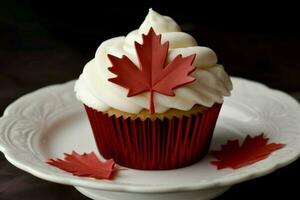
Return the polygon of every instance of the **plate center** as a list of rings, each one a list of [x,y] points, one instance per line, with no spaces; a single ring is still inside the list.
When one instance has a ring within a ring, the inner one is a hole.
[[[89,122],[83,107],[80,106],[75,109],[70,109],[69,111],[65,111],[58,116],[55,121],[46,128],[41,137],[39,145],[45,159],[54,158],[62,158],[64,153],[69,153],[73,150],[79,153],[95,151],[94,152],[98,153]],[[173,182],[175,183],[179,181],[183,183],[196,183],[200,181],[210,180],[229,173],[234,172],[231,170],[217,170],[209,163],[213,158],[207,155],[203,160],[193,165],[183,168],[174,170],[162,171],[154,171],[132,170],[132,169],[120,171],[115,181],[122,184],[138,184],[142,185],[157,184],[167,185]],[[256,126],[252,123],[246,123],[237,119],[231,118],[222,113],[222,110],[216,127],[212,143],[211,148],[216,149],[229,139],[242,139],[244,136],[241,130],[245,129],[249,130]],[[225,106],[223,111],[227,112],[226,109],[230,109]]]

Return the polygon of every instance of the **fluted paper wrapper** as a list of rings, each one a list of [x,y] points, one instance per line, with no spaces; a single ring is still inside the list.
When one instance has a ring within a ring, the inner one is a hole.
[[[85,106],[95,139],[98,148],[101,154],[105,159],[109,159],[113,158],[117,164],[130,168],[148,170],[163,170],[179,168],[190,165],[200,160],[205,156],[209,148],[216,122],[221,108],[221,104],[215,104],[206,111],[190,116],[183,116],[180,118],[174,117],[171,119],[166,118],[153,120],[149,119],[144,120],[127,118],[112,116]]]

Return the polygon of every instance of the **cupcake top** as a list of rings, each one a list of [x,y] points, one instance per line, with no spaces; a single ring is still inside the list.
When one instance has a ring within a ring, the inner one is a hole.
[[[163,94],[157,93],[153,95],[156,113],[163,113],[172,108],[185,111],[189,110],[195,105],[210,107],[215,103],[223,103],[223,96],[229,96],[232,89],[232,84],[229,77],[225,71],[223,66],[217,63],[217,57],[213,50],[206,47],[198,46],[197,41],[189,34],[182,32],[178,24],[171,18],[167,16],[163,16],[150,9],[144,21],[138,29],[131,32],[126,36],[117,37],[104,41],[99,47],[96,52],[95,58],[88,62],[75,85],[76,97],[86,105],[96,110],[104,112],[112,108],[125,112],[135,114],[140,112],[144,109],[149,109],[150,92],[143,92],[134,96],[128,97],[128,89],[109,81],[117,76],[109,70],[112,65],[109,55],[119,58],[125,56],[129,58],[135,65],[139,67],[139,60],[135,46],[135,42],[143,44],[142,34],[148,34],[151,27],[156,33],[161,35],[161,43],[169,42],[169,48],[167,54],[166,63],[170,63],[176,56],[181,55],[184,57],[195,55],[192,65],[196,68],[190,75],[196,80],[175,89],[174,90],[174,96],[168,96]],[[131,77],[125,77],[130,79]]]

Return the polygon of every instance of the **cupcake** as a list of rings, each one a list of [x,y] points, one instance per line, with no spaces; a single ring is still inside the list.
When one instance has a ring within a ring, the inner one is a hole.
[[[89,119],[97,146],[101,155],[107,159],[113,159],[120,165],[130,168],[148,170],[163,170],[179,168],[193,164],[205,156],[208,150],[217,120],[223,101],[223,96],[229,96],[232,89],[232,84],[223,66],[217,63],[217,57],[213,50],[206,47],[198,46],[197,41],[189,34],[182,32],[178,24],[170,17],[161,15],[151,9],[139,29],[130,32],[127,36],[116,37],[102,42],[96,52],[95,58],[87,63],[75,85],[76,97],[83,103]]]

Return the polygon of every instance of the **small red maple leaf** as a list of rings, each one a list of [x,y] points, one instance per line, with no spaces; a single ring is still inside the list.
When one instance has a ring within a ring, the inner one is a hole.
[[[90,153],[85,153],[81,155],[80,155],[74,151],[73,150],[71,155],[66,153],[64,154],[65,156],[64,160],[58,159],[57,160],[53,159],[48,159],[47,163],[58,168],[71,173],[76,176],[88,177],[92,177],[98,179],[112,179],[113,176],[115,171],[116,171],[115,167],[115,163],[113,159],[112,159],[105,161],[100,161],[97,157],[94,152]]]
[[[170,96],[174,96],[173,88],[174,89],[189,83],[196,79],[189,75],[196,69],[192,64],[195,58],[195,54],[185,57],[179,54],[168,64],[166,66],[166,60],[168,53],[169,43],[167,42],[161,45],[161,35],[156,35],[153,29],[151,27],[147,35],[142,34],[143,44],[135,43],[135,47],[139,62],[140,69],[126,56],[124,54],[121,58],[108,54],[108,57],[112,64],[112,67],[107,68],[118,77],[108,79],[108,80],[125,88],[129,89],[127,96],[130,97],[148,91],[150,92],[150,114],[155,113],[153,94],[155,92]]]
[[[216,169],[221,169],[228,168],[237,169],[247,165],[249,165],[264,159],[268,157],[271,153],[285,146],[284,144],[276,143],[267,144],[269,138],[264,137],[263,133],[259,135],[252,138],[248,135],[245,139],[241,146],[239,146],[239,140],[229,140],[226,144],[221,146],[221,150],[217,151],[211,151],[211,155],[218,159],[217,161],[213,161],[210,163],[218,167]]]

